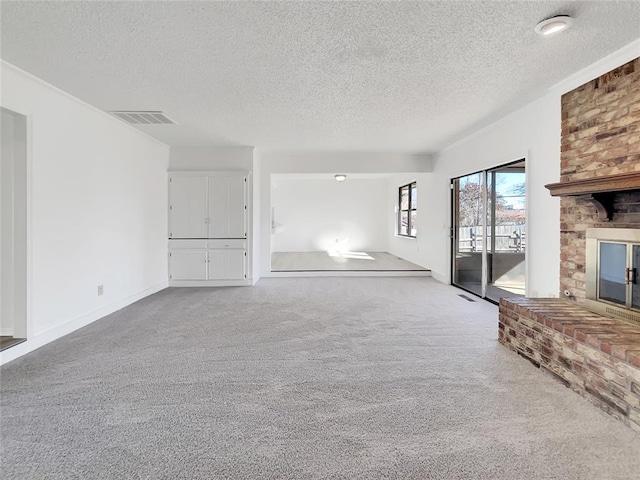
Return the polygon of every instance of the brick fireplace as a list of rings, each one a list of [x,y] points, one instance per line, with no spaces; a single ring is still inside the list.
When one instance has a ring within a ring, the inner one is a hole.
[[[562,96],[561,183],[592,178],[640,172],[640,57]],[[585,298],[585,241],[586,229],[590,227],[611,228],[640,228],[640,191],[619,193],[613,196],[613,213],[611,221],[603,221],[599,216],[589,195],[561,197],[561,245],[560,284],[561,292],[568,290],[578,302]]]
[[[587,232],[591,237],[596,229],[640,229],[640,57],[589,82],[562,96],[561,178],[559,182],[547,186],[553,196],[561,196],[561,221],[560,296],[567,299],[503,299],[500,305],[499,339],[502,344],[531,360],[534,364],[552,373],[566,385],[633,428],[640,430],[640,324],[594,313],[583,306],[600,303],[587,299],[592,289],[587,289],[587,274],[593,275],[594,258],[586,258]],[[627,284],[640,281],[640,273],[627,268]],[[627,304],[628,317],[638,316]]]

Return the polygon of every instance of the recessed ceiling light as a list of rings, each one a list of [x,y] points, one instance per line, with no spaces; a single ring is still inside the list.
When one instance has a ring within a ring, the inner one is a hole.
[[[573,20],[570,16],[566,15],[560,15],[544,20],[540,22],[535,26],[534,31],[539,34],[544,36],[548,36],[559,32],[567,29],[573,24]]]
[[[337,174],[333,177],[339,182],[343,182],[346,178],[346,174]]]

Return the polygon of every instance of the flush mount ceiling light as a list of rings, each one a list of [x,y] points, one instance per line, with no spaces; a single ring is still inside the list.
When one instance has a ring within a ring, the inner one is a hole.
[[[566,15],[559,15],[547,19],[540,22],[535,26],[534,31],[539,34],[544,36],[548,36],[559,32],[567,29],[573,24],[573,20],[570,16]]]
[[[336,174],[334,177],[336,181],[341,182],[343,182],[346,178],[347,177],[346,174]]]

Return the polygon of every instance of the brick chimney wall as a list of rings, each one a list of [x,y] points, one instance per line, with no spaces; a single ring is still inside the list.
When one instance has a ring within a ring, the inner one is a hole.
[[[613,70],[589,82],[562,96],[561,182],[640,171],[640,57]],[[561,240],[560,291],[569,290],[578,302],[585,298],[585,239],[586,229],[591,227],[616,228],[640,228],[640,193],[626,193],[617,195],[614,205],[614,214],[611,222],[601,222],[592,203],[584,197],[561,197]]]

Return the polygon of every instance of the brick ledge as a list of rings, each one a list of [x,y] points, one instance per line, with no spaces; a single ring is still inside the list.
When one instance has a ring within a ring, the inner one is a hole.
[[[517,313],[533,314],[533,318],[540,324],[553,329],[616,358],[628,362],[636,367],[640,368],[640,327],[623,321],[597,314],[573,302],[561,299],[551,298],[502,298],[500,304],[501,309],[509,304],[514,305]]]
[[[506,298],[501,300],[499,308],[499,341],[506,347],[518,353],[552,374],[567,386],[624,423],[640,432],[640,327],[594,313],[573,302],[556,298],[542,299]]]

